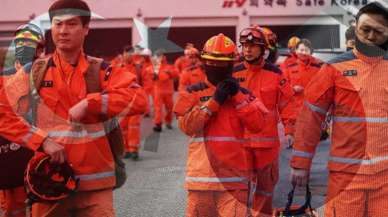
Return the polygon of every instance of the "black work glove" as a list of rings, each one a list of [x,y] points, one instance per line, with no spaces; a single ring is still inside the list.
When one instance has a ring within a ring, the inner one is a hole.
[[[214,100],[219,104],[222,105],[227,99],[229,95],[229,91],[228,84],[225,80],[217,84],[216,90],[213,96]]]
[[[237,79],[230,77],[232,78],[228,78],[222,82],[225,82],[230,96],[235,96],[238,92],[240,88],[240,86],[237,80]]]

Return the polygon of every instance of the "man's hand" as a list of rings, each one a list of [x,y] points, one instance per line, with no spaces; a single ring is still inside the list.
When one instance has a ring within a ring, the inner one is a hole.
[[[304,90],[304,88],[303,87],[299,85],[297,85],[293,86],[293,88],[294,92],[299,93],[303,92]]]
[[[301,169],[299,169],[291,168],[290,176],[290,180],[293,185],[300,186],[306,186],[308,182],[310,173],[309,170]]]
[[[43,142],[42,146],[43,150],[46,154],[50,155],[51,159],[49,160],[53,163],[63,164],[66,160],[66,157],[65,150],[63,146],[55,142],[48,138]]]
[[[84,99],[82,100],[71,108],[69,111],[69,118],[70,122],[80,122],[84,117],[85,116],[88,105],[88,103],[87,99]]]

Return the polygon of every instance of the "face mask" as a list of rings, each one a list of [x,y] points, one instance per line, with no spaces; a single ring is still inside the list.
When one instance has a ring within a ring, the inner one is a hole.
[[[20,47],[16,47],[15,50],[15,59],[19,61],[21,65],[24,65],[31,62],[35,59],[36,55],[36,48],[31,47],[27,46],[22,46]]]
[[[232,65],[225,67],[221,67],[206,65],[205,63],[204,67],[206,76],[208,81],[215,86],[220,82],[231,76],[232,70],[233,72],[233,65]]]
[[[380,46],[373,45],[369,45],[362,42],[356,37],[356,39],[355,46],[358,51],[366,56],[370,57],[374,57],[383,56],[386,54],[387,50],[387,46],[388,42]]]
[[[353,50],[353,47],[348,47],[347,46],[346,51],[350,51]]]

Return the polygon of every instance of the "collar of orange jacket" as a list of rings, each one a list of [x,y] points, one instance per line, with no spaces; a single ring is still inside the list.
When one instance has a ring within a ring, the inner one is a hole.
[[[244,65],[248,70],[253,71],[260,71],[263,67],[265,63],[265,61],[263,58],[261,59],[259,64],[251,64],[246,61],[244,61]]]
[[[53,57],[54,64],[58,67],[65,73],[72,72],[75,68],[77,71],[81,71],[82,73],[86,73],[86,69],[88,68],[89,64],[87,60],[87,58],[82,49],[81,51],[78,58],[77,64],[74,66],[66,61],[57,51],[54,52]]]
[[[367,63],[373,63],[378,62],[383,60],[384,56],[373,57],[369,57],[363,54],[355,48],[354,47],[353,52],[357,58]]]

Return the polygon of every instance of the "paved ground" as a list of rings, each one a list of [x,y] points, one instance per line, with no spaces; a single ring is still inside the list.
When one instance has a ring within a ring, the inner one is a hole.
[[[165,130],[160,134],[156,134],[152,133],[152,125],[150,119],[145,119],[143,126],[144,142],[141,153],[141,160],[136,162],[130,160],[126,160],[127,164],[128,178],[126,185],[115,192],[115,206],[118,217],[179,217],[184,216],[185,202],[186,193],[183,187],[185,164],[187,153],[186,147],[187,143],[187,139],[176,127],[172,130]],[[313,197],[313,207],[319,207],[323,205],[323,198],[326,187],[327,174],[325,169],[326,163],[328,145],[327,142],[318,149],[317,156],[314,161],[311,182]],[[291,150],[284,150],[281,155],[280,159],[281,171],[280,180],[276,190],[274,201],[274,206],[281,207],[285,205],[288,191],[290,190],[290,185],[288,179],[289,168],[288,166]],[[302,203],[304,192],[297,191],[296,196],[296,202]]]

